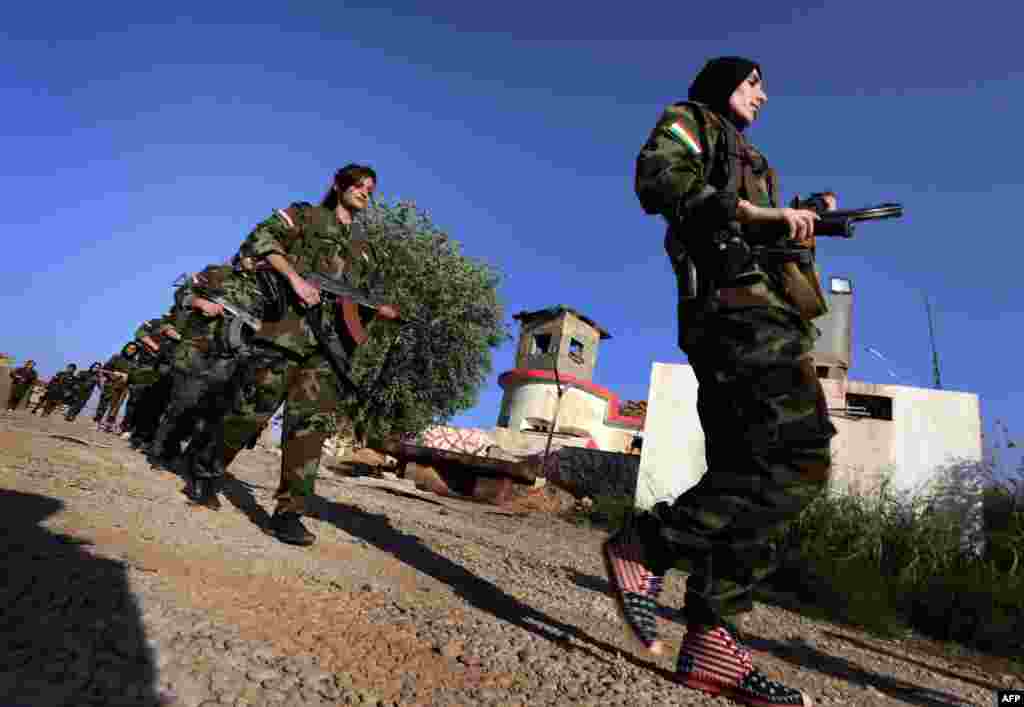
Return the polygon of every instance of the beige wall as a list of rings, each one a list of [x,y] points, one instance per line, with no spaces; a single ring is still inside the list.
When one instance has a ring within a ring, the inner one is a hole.
[[[556,431],[588,434],[601,450],[619,452],[628,450],[637,431],[607,426],[608,401],[599,395],[569,386],[563,386],[564,392],[557,416]],[[527,382],[517,384],[505,391],[501,409],[509,412],[507,429],[514,432],[530,429],[529,417],[547,421],[553,419],[557,402],[557,389],[554,382]]]
[[[534,337],[539,334],[547,334],[551,336],[553,350],[557,352],[558,371],[585,380],[592,380],[597,358],[600,335],[595,329],[570,312],[564,312],[557,317],[543,323],[537,322],[522,329],[517,351],[516,368],[554,370],[555,354],[540,355],[532,353]],[[583,344],[582,362],[570,356],[572,338]]]

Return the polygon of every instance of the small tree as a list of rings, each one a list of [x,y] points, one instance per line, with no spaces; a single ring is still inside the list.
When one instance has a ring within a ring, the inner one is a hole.
[[[375,252],[378,267],[370,278],[375,290],[399,306],[403,321],[398,324],[376,319],[370,326],[370,340],[357,351],[352,364],[352,378],[365,391],[363,400],[348,399],[342,403],[342,415],[352,421],[357,439],[362,443],[397,436],[411,437],[476,405],[478,392],[492,369],[491,350],[511,338],[497,294],[500,275],[493,267],[462,254],[460,244],[446,236],[414,202],[401,201],[391,204],[381,201],[365,213],[366,232]]]

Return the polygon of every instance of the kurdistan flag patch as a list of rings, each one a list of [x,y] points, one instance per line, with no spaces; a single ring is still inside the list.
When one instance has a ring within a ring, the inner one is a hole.
[[[671,123],[668,129],[670,133],[686,146],[692,152],[696,155],[702,155],[702,150],[699,141],[684,126],[681,120]]]

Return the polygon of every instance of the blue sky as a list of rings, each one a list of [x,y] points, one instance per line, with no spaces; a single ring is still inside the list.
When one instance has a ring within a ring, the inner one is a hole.
[[[119,349],[140,321],[167,310],[175,276],[232,255],[252,225],[290,201],[320,197],[334,168],[353,160],[377,167],[381,195],[414,199],[473,254],[505,273],[502,296],[509,313],[563,303],[585,312],[614,335],[602,345],[595,381],[632,400],[646,397],[651,362],[683,362],[675,344],[674,281],[662,249],[662,225],[643,214],[631,191],[633,159],[664,104],[683,98],[695,73],[709,56],[740,53],[763,63],[770,102],[748,134],[780,172],[784,196],[832,187],[847,208],[895,199],[907,207],[903,221],[864,226],[854,241],[825,241],[819,249],[822,273],[848,275],[856,285],[854,378],[931,385],[931,358],[923,294],[932,298],[944,388],[979,393],[986,429],[998,418],[1018,437],[1024,428],[1019,342],[1022,321],[1019,136],[1024,58],[1014,50],[1024,12],[1012,3],[975,2],[967,9],[932,3],[732,3],[720,9],[642,2],[619,4],[524,2],[506,5],[437,3],[394,3],[391,10],[349,2],[314,3],[20,4],[6,10],[0,53],[2,223],[8,245],[0,266],[1,351],[37,359],[45,376],[72,360],[84,366]],[[495,370],[476,408],[453,420],[457,425],[492,426],[501,401],[496,376],[513,365],[512,343],[495,353]],[[866,345],[883,352],[888,365],[863,350]]]

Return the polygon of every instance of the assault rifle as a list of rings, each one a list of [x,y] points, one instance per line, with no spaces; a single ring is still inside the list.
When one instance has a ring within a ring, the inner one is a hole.
[[[199,295],[204,299],[222,306],[225,312],[248,326],[254,331],[259,331],[262,326],[262,321],[246,309],[237,305],[221,296],[215,295]]]
[[[305,281],[321,290],[339,298],[342,316],[349,334],[357,346],[367,342],[368,336],[358,310],[359,305],[376,311],[377,315],[383,318],[403,321],[396,306],[388,303],[382,298],[342,280],[328,277],[322,274],[310,271],[299,274]]]
[[[397,308],[380,297],[360,288],[354,286],[343,280],[332,278],[316,272],[301,273],[302,278],[319,289],[347,300],[357,305],[366,307],[377,311],[385,318],[401,319],[392,315],[392,311],[397,315]]]
[[[853,238],[857,223],[903,217],[903,206],[898,203],[886,203],[859,209],[838,210],[828,211],[821,194],[814,194],[805,201],[795,197],[789,207],[811,210],[820,215],[820,219],[815,221],[814,232],[815,237],[828,237]],[[766,246],[758,245],[751,248],[751,252],[763,263],[776,263],[793,262],[805,266],[813,266],[815,258],[813,251],[809,248],[789,245],[777,246]],[[770,224],[755,227],[754,232],[762,235],[771,234],[773,238],[778,235],[782,235],[786,228],[784,224]]]
[[[815,224],[815,235],[848,238],[853,238],[857,223],[903,217],[903,206],[897,203],[885,203],[875,206],[857,209],[827,211],[818,214],[822,217]]]
[[[861,222],[903,217],[903,206],[898,203],[886,203],[859,209],[835,210],[829,211],[824,194],[817,193],[804,200],[795,197],[790,207],[811,210],[820,215],[820,220],[815,222],[815,236],[823,236],[847,238],[852,238],[857,224]]]

